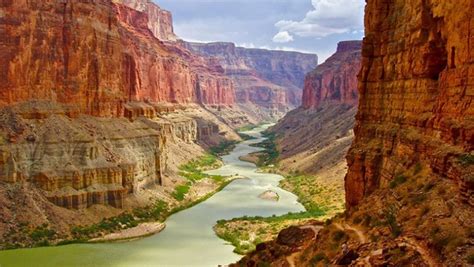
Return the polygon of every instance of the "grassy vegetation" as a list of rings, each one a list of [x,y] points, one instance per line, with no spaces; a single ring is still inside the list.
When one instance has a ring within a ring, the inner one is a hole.
[[[185,200],[185,196],[189,191],[191,186],[196,182],[203,179],[208,178],[213,180],[218,183],[224,182],[225,177],[218,175],[210,175],[203,172],[206,170],[213,169],[220,166],[217,156],[212,154],[205,154],[205,155],[196,160],[193,160],[187,163],[180,166],[179,169],[180,170],[179,175],[187,179],[189,181],[185,184],[176,186],[175,190],[172,195],[176,200],[181,201]]]
[[[317,177],[309,175],[290,175],[280,182],[280,187],[293,193],[298,196],[299,202],[303,204],[306,209],[306,212],[290,213],[280,216],[262,217],[258,216],[254,217],[244,217],[218,221],[214,228],[217,235],[221,238],[229,242],[235,247],[234,252],[244,254],[254,250],[258,243],[274,239],[281,230],[291,225],[303,224],[316,218],[323,220],[331,217],[338,213],[343,212],[344,208],[344,189],[339,185],[319,183]],[[265,149],[259,156],[258,166],[263,167],[263,166],[276,165],[279,155],[275,140],[278,137],[273,133],[266,132],[264,135],[267,139],[261,143],[254,145]]]
[[[219,143],[219,145],[215,146],[210,148],[210,153],[213,155],[218,156],[222,156],[230,153],[235,147],[235,146],[238,142],[239,141],[229,140],[224,140]]]
[[[257,138],[254,137],[244,133],[238,132],[238,135],[244,140],[252,140]]]
[[[270,240],[275,238],[281,230],[295,224],[307,221],[313,218],[311,215],[305,212],[299,213],[290,213],[280,216],[262,217],[258,216],[254,217],[249,217],[245,216],[240,218],[236,218],[229,220],[220,220],[214,227],[216,234],[221,238],[231,243],[235,247],[234,252],[240,254],[245,254],[251,251],[255,250],[257,244]]]
[[[184,185],[180,185],[176,186],[175,190],[172,194],[172,195],[175,199],[179,201],[183,201],[185,197],[185,195],[189,192],[191,184],[191,183],[188,182],[188,183]]]
[[[37,227],[30,232],[29,237],[37,244],[34,246],[45,246],[49,245],[49,240],[53,239],[56,235],[56,233],[54,230],[50,229],[48,225],[47,224],[43,224],[43,225]]]
[[[272,165],[276,164],[279,156],[279,152],[275,141],[276,139],[276,134],[271,132],[265,132],[261,135],[266,138],[265,140],[259,143],[254,145],[254,146],[264,148],[264,151],[259,152],[259,159],[256,166],[260,167]]]
[[[459,159],[460,163],[464,166],[473,165],[474,163],[474,154],[466,154],[459,157]]]
[[[396,176],[395,177],[389,184],[389,187],[393,189],[394,188],[406,182],[407,180],[407,176],[400,174]]]
[[[306,212],[290,213],[279,216],[263,217],[259,216],[251,217],[246,216],[229,220],[222,220],[218,221],[214,228],[217,235],[221,238],[229,242],[235,247],[234,252],[244,254],[254,250],[258,243],[267,241],[275,238],[280,231],[292,225],[303,224],[317,218],[322,220],[331,217],[344,210],[344,191],[333,187],[320,185],[314,176],[304,175],[294,175],[282,180],[280,184],[281,187],[294,193],[299,197],[299,201],[305,206]]]
[[[250,131],[260,126],[260,124],[258,125],[252,124],[248,124],[250,125],[246,125],[241,127],[236,130],[237,132],[241,132]]]
[[[103,234],[114,232],[123,229],[135,227],[140,223],[152,221],[163,221],[169,214],[168,204],[166,202],[159,200],[153,205],[147,206],[143,208],[137,208],[130,212],[126,212],[114,217],[109,218],[105,218],[99,223],[87,226],[79,226],[72,228],[71,233],[75,240],[70,240],[63,242],[57,245],[69,244],[80,241],[84,242],[88,239],[97,236],[98,233],[105,233]]]

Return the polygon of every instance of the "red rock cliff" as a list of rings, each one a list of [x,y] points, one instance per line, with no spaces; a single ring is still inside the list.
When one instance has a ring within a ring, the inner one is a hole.
[[[426,163],[434,174],[441,178],[445,178],[458,185],[461,193],[468,202],[474,203],[472,195],[472,154],[474,147],[474,104],[474,7],[472,0],[430,0],[426,1],[367,1],[365,23],[366,36],[363,42],[361,70],[359,80],[360,101],[355,130],[356,137],[348,157],[349,169],[346,179],[346,202],[349,207],[359,204],[362,199],[378,188],[386,187],[395,175],[421,162]]]
[[[155,37],[163,41],[176,41],[177,37],[174,32],[173,28],[172,19],[172,15],[169,11],[161,9],[160,7],[148,0],[115,0],[112,2],[120,3],[138,11],[146,13],[148,17],[148,21],[147,25],[148,27]]]
[[[361,41],[345,41],[338,44],[337,52],[320,65],[313,71],[306,76],[302,104],[303,108],[313,108],[318,107],[324,102],[344,103],[353,106],[357,104],[358,97],[357,84],[357,74],[360,70],[361,56]]]
[[[206,44],[198,43],[185,43],[185,46],[191,50],[206,56],[215,58],[225,69],[225,73],[233,79],[237,88],[237,100],[241,103],[252,102],[260,106],[269,107],[276,107],[280,106],[284,108],[291,106],[296,107],[301,103],[301,99],[304,76],[317,65],[317,56],[312,54],[306,54],[294,52],[280,51],[273,51],[262,49],[250,49],[237,47],[232,43],[227,43],[219,42]]]
[[[123,103],[134,100],[157,102],[175,102],[179,103],[200,102],[206,104],[220,104],[231,105],[234,101],[233,85],[216,66],[171,42],[162,43],[158,38],[169,41],[174,38],[171,25],[171,16],[152,3],[143,2],[143,12],[107,0],[93,1],[1,1],[0,6],[0,85],[0,99],[3,105],[35,99],[44,99],[72,105],[84,113],[102,116],[117,116],[123,114]],[[124,1],[130,5],[133,1]]]

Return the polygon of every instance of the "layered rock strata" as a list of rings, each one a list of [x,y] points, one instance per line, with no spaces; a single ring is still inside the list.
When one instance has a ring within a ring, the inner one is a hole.
[[[345,41],[339,43],[336,52],[322,64],[306,76],[303,94],[303,102],[302,106],[305,108],[312,108],[317,107],[326,102],[331,102],[335,104],[341,103],[353,106],[357,105],[358,96],[357,85],[357,75],[360,69],[361,59],[361,41]]]
[[[281,166],[283,171],[290,172],[298,171],[313,174],[317,174],[323,171],[330,170],[332,179],[342,183],[344,169],[340,169],[353,138],[352,130],[354,123],[358,96],[357,89],[357,74],[360,70],[361,54],[361,41],[345,41],[338,44],[337,51],[322,64],[306,75],[301,107],[290,112],[270,130],[278,134],[277,142],[280,153]]]
[[[107,204],[117,207],[122,207],[125,196],[130,193],[135,193],[152,184],[161,184],[166,167],[167,155],[166,146],[168,142],[175,142],[179,139],[185,142],[195,142],[197,137],[197,122],[190,118],[170,119],[141,117],[132,123],[125,118],[109,119],[86,116],[72,118],[60,113],[51,114],[38,119],[23,116],[17,114],[31,114],[24,109],[34,109],[42,103],[29,103],[29,106],[22,105],[2,110],[2,129],[9,134],[2,136],[0,181],[12,183],[31,182],[44,190],[48,199],[57,205],[69,208],[83,208],[95,204]],[[43,103],[42,110],[49,104]],[[53,107],[55,111],[61,107]]]
[[[300,105],[304,76],[317,65],[317,56],[312,54],[306,54],[294,52],[280,51],[273,51],[262,49],[250,49],[237,47],[232,43],[191,43],[185,42],[184,45],[191,50],[205,56],[215,58],[223,67],[227,76],[231,77],[234,81],[236,86],[237,102],[242,103],[246,103],[250,102],[265,108],[273,108],[286,111],[288,107],[296,107]]]
[[[36,99],[49,100],[74,106],[82,113],[101,116],[121,116],[124,111],[123,103],[131,101],[142,101],[182,103],[197,102],[207,104],[232,105],[234,101],[233,83],[223,75],[222,69],[203,58],[194,55],[172,42],[162,43],[174,39],[169,14],[150,2],[143,6],[137,2],[125,1],[129,6],[104,0],[94,2],[56,1],[6,1],[1,5],[2,16],[0,20],[0,78],[4,81],[0,86],[0,99],[3,105]],[[130,8],[134,2],[138,10]]]
[[[420,162],[426,162],[435,174],[448,179],[469,191],[468,202],[472,203],[472,166],[466,168],[459,164],[462,157],[470,158],[474,149],[474,107],[472,103],[474,92],[474,66],[473,29],[473,8],[472,1],[433,1],[427,1],[403,3],[399,1],[384,3],[376,1],[368,2],[366,9],[366,37],[363,42],[362,61],[362,68],[359,79],[359,89],[361,97],[355,130],[356,138],[348,156],[349,170],[346,179],[347,203],[348,207],[353,207],[362,201],[364,197],[380,187],[385,187],[399,173]]]
[[[362,64],[359,76],[359,108],[356,118],[355,139],[347,156],[349,169],[345,178],[347,212],[327,222],[326,226],[301,254],[294,255],[281,250],[269,243],[270,247],[261,246],[262,250],[244,258],[239,265],[255,266],[259,263],[304,266],[314,264],[360,266],[412,265],[421,266],[472,266],[472,231],[474,208],[473,193],[474,153],[474,107],[473,103],[474,91],[474,50],[472,46],[474,38],[474,6],[472,1],[431,0],[427,1],[367,1],[365,20],[365,36],[362,47]]]

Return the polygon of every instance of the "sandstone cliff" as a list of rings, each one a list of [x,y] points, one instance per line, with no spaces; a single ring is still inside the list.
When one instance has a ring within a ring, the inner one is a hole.
[[[303,102],[302,106],[305,108],[317,107],[323,103],[328,102],[332,102],[336,104],[343,103],[353,106],[357,104],[358,95],[357,88],[357,75],[360,69],[361,55],[361,41],[345,41],[339,43],[337,49],[336,53],[329,58],[322,64],[312,72],[306,76],[303,97]]]
[[[120,3],[138,11],[146,13],[148,17],[148,28],[157,39],[164,41],[175,41],[179,38],[175,34],[173,28],[172,14],[169,11],[161,9],[160,7],[149,0],[112,0],[116,3]]]
[[[233,105],[235,95],[232,82],[223,75],[222,69],[203,58],[194,55],[172,42],[162,42],[174,40],[169,13],[150,2],[138,1],[124,1],[124,3],[137,9],[105,0],[95,2],[55,1],[6,1],[1,5],[2,14],[0,32],[1,60],[0,78],[4,81],[0,86],[0,98],[3,104],[9,104],[35,99],[49,100],[74,106],[82,113],[103,116],[119,116],[123,114],[123,103],[130,101],[141,101]]]
[[[336,53],[329,58],[306,76],[304,90],[301,107],[290,112],[270,130],[278,134],[277,142],[280,152],[281,170],[288,172],[295,171],[314,174],[331,169],[330,173],[334,173],[331,179],[336,180],[341,184],[345,167],[343,163],[345,156],[353,138],[352,131],[356,109],[357,97],[357,74],[360,70],[361,46],[361,41],[345,41],[339,43]]]
[[[275,267],[287,264],[297,266],[317,265],[384,266],[390,265],[399,266],[469,266],[473,264],[474,252],[472,242],[474,173],[473,146],[474,85],[473,80],[473,32],[474,6],[472,1],[431,0],[427,1],[367,1],[365,20],[365,36],[362,47],[362,64],[359,76],[359,109],[356,117],[355,138],[347,157],[349,168],[345,181],[347,212],[326,223],[326,227],[318,233],[316,240],[306,240],[304,245],[282,249],[270,243],[241,261],[240,265],[255,266],[257,262],[275,263]]]
[[[183,44],[191,50],[206,56],[214,58],[221,64],[225,71],[226,75],[233,79],[237,90],[237,102],[242,103],[246,103],[250,102],[266,108],[274,108],[278,110],[286,111],[290,108],[300,106],[304,76],[317,65],[317,57],[316,55],[293,52],[281,51],[273,51],[262,49],[250,49],[237,47],[232,43],[189,43],[187,42]]]
[[[474,149],[474,134],[472,118],[474,114],[472,72],[474,67],[472,63],[474,50],[471,46],[472,36],[472,1],[434,1],[412,2],[408,5],[395,2],[385,6],[378,2],[369,2],[367,6],[366,23],[366,32],[367,36],[364,40],[363,59],[359,88],[361,97],[357,118],[356,139],[348,157],[350,169],[346,179],[347,195],[347,202],[349,206],[357,205],[364,197],[380,187],[386,186],[397,174],[420,162],[427,164],[434,174],[461,186],[472,176],[472,169],[460,167],[458,158]]]

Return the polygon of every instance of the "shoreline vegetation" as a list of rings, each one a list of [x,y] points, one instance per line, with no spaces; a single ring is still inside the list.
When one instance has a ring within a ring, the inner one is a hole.
[[[280,182],[279,187],[292,193],[298,197],[298,201],[305,207],[306,211],[295,213],[290,213],[278,216],[264,217],[259,216],[253,217],[246,216],[227,220],[219,220],[213,229],[220,238],[229,242],[235,247],[234,252],[242,255],[255,250],[257,244],[275,239],[280,231],[292,225],[301,225],[310,223],[316,221],[324,221],[329,220],[338,214],[344,211],[344,194],[336,186],[321,182],[317,176],[294,173],[290,175],[281,173],[278,169],[278,164],[277,160],[279,156],[277,146],[275,141],[276,137],[275,133],[264,132],[263,136],[268,138],[260,143],[253,146],[265,148],[263,151],[252,153],[239,159],[254,163],[259,167],[262,172],[278,173],[285,177]]]
[[[217,146],[211,147],[207,153],[195,160],[190,161],[184,164],[179,167],[179,175],[187,181],[183,184],[177,185],[171,195],[179,205],[171,206],[166,202],[162,200],[158,200],[154,203],[150,205],[126,211],[116,216],[102,219],[99,223],[83,226],[76,226],[71,228],[70,238],[64,239],[59,239],[55,231],[50,229],[48,225],[43,225],[31,230],[28,234],[35,243],[28,246],[23,246],[10,244],[6,244],[5,250],[32,247],[60,246],[69,244],[84,243],[123,242],[143,238],[160,232],[166,227],[165,220],[170,216],[178,212],[192,207],[208,199],[220,191],[233,181],[243,177],[235,176],[208,175],[205,171],[216,169],[222,166],[220,157],[229,153],[234,149],[238,141],[223,141]],[[194,198],[188,194],[197,182],[206,182],[214,185],[213,189],[203,195],[194,195]]]

